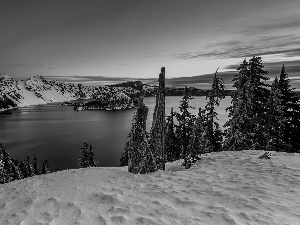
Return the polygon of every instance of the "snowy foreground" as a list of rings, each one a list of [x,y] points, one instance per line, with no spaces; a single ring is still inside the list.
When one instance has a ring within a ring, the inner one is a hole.
[[[181,162],[168,163],[166,171],[160,171],[145,175],[127,173],[127,167],[117,168],[96,168],[68,170],[22,180],[0,185],[0,224],[60,224],[64,225],[71,224],[176,224],[184,225],[191,224],[300,224],[300,154],[293,154],[272,152],[271,160],[257,158],[265,152],[249,150],[240,152],[222,152],[209,154],[186,171],[180,166]]]

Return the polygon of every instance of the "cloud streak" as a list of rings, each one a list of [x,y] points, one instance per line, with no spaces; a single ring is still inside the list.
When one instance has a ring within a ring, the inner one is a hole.
[[[30,64],[5,64],[7,65],[3,65],[3,67],[14,67],[12,68],[17,67],[31,68],[35,67],[37,68],[50,69],[54,69],[53,67],[43,66],[45,65],[34,64],[28,65]]]
[[[192,52],[182,53],[174,56],[180,59],[210,58],[213,59],[219,58],[223,59],[232,58],[243,58],[247,57],[269,55],[282,54],[286,57],[291,57],[300,55],[300,36],[282,36],[278,37],[272,36],[266,36],[259,39],[247,42],[243,42],[238,40],[222,42],[214,45],[207,45],[205,49],[209,50],[202,50],[198,52]]]

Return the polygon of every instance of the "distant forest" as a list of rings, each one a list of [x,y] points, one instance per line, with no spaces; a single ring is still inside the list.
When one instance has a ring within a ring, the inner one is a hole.
[[[144,84],[140,81],[129,81],[121,83],[110,85],[107,86],[114,87],[130,87],[137,90],[141,92],[142,91],[144,86],[148,86],[149,85]],[[185,87],[180,88],[176,87],[165,87],[165,96],[184,96],[185,94]],[[193,87],[188,87],[189,91],[192,96],[206,96],[210,93],[211,89],[201,89]],[[149,87],[153,89],[154,90],[145,93],[144,96],[147,97],[151,96],[155,96],[157,91],[157,86],[149,86]],[[224,89],[224,95],[227,96],[233,96],[235,90],[228,90]],[[300,92],[293,91],[296,95],[296,98],[300,99]]]

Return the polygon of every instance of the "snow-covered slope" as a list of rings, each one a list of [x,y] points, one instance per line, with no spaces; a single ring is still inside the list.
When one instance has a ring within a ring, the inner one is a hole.
[[[58,225],[79,224],[85,225],[94,224],[168,224],[172,225],[203,224],[223,225],[230,224],[245,224],[296,225],[300,224],[300,158],[299,154],[279,153],[272,152],[271,159],[258,159],[265,152],[248,150],[239,152],[221,152],[209,154],[186,171],[180,165],[180,161],[167,164],[165,172],[160,171],[147,175],[126,173],[127,167],[115,168],[93,168],[62,171],[45,175],[33,177],[0,185],[0,224],[14,225],[19,224],[54,224]]]
[[[86,87],[81,85],[69,84],[61,83],[57,81],[46,81],[43,77],[39,76],[35,76],[31,78],[24,81],[18,81],[6,75],[1,77],[0,78],[0,95],[6,95],[10,99],[15,102],[18,107],[26,106],[31,105],[44,104],[54,102],[59,102],[78,99],[79,98],[91,98],[95,92],[99,92],[99,89],[94,87]]]
[[[24,81],[18,81],[6,75],[0,75],[0,101],[5,97],[11,100],[19,107],[27,106],[31,105],[44,104],[54,102],[60,102],[78,99],[81,98],[90,98],[105,95],[113,90],[116,95],[117,96],[113,96],[110,92],[110,96],[117,99],[122,95],[124,98],[124,94],[128,98],[127,94],[130,94],[134,91],[130,88],[124,88],[84,86],[80,84],[63,83],[53,80],[54,81],[49,81],[40,76],[35,76],[31,78]]]

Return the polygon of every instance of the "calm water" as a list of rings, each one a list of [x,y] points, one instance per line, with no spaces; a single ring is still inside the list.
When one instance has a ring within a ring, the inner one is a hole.
[[[118,166],[120,158],[123,152],[128,133],[130,132],[133,116],[135,109],[119,111],[74,111],[72,106],[62,106],[57,104],[42,105],[26,107],[14,110],[12,115],[0,115],[0,141],[6,148],[12,157],[24,160],[26,156],[35,153],[40,163],[44,160],[48,158],[51,170],[57,168],[60,170],[70,168],[78,168],[78,160],[81,144],[85,141],[91,142],[95,154],[95,158],[99,161],[98,166],[102,166],[106,167],[113,166]],[[227,97],[222,101],[218,111],[220,125],[223,125],[227,119],[227,114],[224,109],[230,104],[231,97]],[[155,97],[149,97],[144,99],[144,103],[149,107],[149,111],[147,123],[147,130],[150,131],[155,103]],[[177,112],[182,97],[173,96],[166,98],[166,115],[170,113],[172,106]],[[206,104],[205,97],[196,97],[190,104],[196,108],[202,107]],[[195,115],[199,112],[197,108],[190,111]]]

